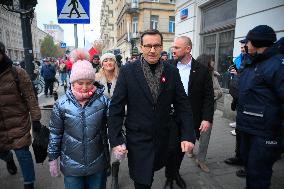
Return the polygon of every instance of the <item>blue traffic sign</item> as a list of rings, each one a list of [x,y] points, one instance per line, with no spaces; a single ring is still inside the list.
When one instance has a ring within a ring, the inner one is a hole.
[[[57,11],[58,23],[67,24],[86,24],[90,23],[90,17],[89,0],[56,0],[57,2]]]
[[[66,48],[66,43],[62,42],[60,44],[61,49],[62,48]]]

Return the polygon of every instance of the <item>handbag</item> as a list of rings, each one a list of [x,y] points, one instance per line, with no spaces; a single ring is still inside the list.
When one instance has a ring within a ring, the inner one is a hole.
[[[46,126],[42,125],[40,131],[38,132],[34,132],[34,139],[32,145],[35,157],[36,163],[43,163],[45,160],[47,156],[47,149],[49,141],[49,130]]]

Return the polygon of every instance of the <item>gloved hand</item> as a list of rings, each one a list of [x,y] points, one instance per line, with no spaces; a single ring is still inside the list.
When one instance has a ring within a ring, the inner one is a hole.
[[[34,132],[38,132],[39,133],[41,129],[41,125],[42,126],[40,122],[41,121],[34,121],[32,122],[33,130]]]
[[[57,159],[53,160],[49,162],[49,167],[50,175],[53,177],[58,177],[59,175],[58,163]]]

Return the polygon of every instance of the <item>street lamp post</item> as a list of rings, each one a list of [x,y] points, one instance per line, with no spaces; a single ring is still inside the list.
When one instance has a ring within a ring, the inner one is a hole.
[[[13,0],[15,1],[0,0],[0,5],[2,5],[2,7],[8,11],[14,12],[20,14],[21,22],[22,33],[24,52],[25,58],[26,70],[30,77],[32,79],[34,68],[33,61],[34,59],[33,54],[32,39],[31,26],[31,22],[34,17],[34,8],[37,4],[37,0]]]

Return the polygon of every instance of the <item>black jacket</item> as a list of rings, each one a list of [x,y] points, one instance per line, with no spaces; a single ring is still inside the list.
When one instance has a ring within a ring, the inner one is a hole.
[[[269,48],[262,54],[257,55],[251,62],[247,63],[243,71],[240,75],[239,82],[239,97],[237,111],[237,127],[242,131],[254,135],[270,137],[281,140],[283,147],[284,145],[284,55],[278,53],[278,51],[272,48]]]
[[[177,68],[166,63],[163,64],[164,68],[162,75],[165,79],[163,83],[161,79],[161,90],[156,104],[154,104],[151,94],[143,73],[140,60],[135,62],[121,67],[120,71],[114,92],[110,105],[109,118],[108,124],[109,128],[110,143],[112,148],[125,142],[121,133],[124,117],[124,107],[127,103],[127,117],[125,121],[126,133],[126,140],[127,144],[130,176],[135,182],[148,185],[152,184],[153,172],[163,167],[165,163],[166,159],[169,137],[171,103],[173,104],[177,113],[181,117],[182,140],[194,142],[195,138],[193,129],[191,108],[183,88],[181,80]]]
[[[194,58],[192,58],[190,76],[189,75],[188,93],[188,97],[190,101],[192,109],[194,123],[195,133],[198,139],[200,135],[199,128],[202,121],[203,119],[212,123],[213,122],[214,108],[214,94],[212,78],[209,72],[208,68],[203,65],[198,63]],[[175,65],[176,67],[177,65],[177,61],[175,60],[169,60],[170,63]]]

